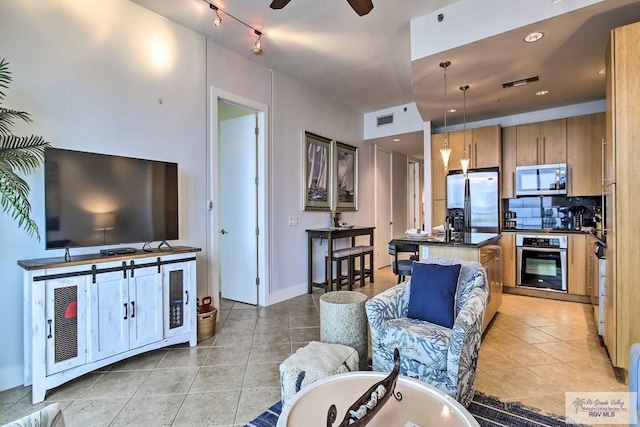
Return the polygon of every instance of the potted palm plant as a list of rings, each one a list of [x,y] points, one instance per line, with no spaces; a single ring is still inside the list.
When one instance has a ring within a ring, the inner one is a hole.
[[[0,58],[0,208],[18,222],[18,226],[26,231],[29,236],[35,235],[40,241],[40,236],[36,222],[31,217],[31,206],[28,199],[30,188],[27,182],[18,174],[28,174],[39,167],[44,160],[44,149],[51,144],[41,137],[34,135],[20,137],[12,134],[11,128],[17,120],[21,120],[28,123],[32,122],[30,114],[26,112],[9,109],[2,106],[5,96],[4,90],[8,88],[12,78],[5,58]]]

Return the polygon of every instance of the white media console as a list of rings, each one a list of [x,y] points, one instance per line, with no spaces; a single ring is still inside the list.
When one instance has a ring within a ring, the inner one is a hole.
[[[175,246],[170,250],[139,251],[133,254],[102,256],[97,254],[77,256],[66,262],[63,257],[18,261],[24,271],[24,385],[32,385],[32,403],[44,401],[46,391],[94,370],[135,355],[166,346],[187,342],[192,346],[197,345],[196,316],[196,255],[200,248]]]

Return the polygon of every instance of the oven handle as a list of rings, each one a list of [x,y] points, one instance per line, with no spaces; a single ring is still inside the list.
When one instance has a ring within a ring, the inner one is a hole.
[[[521,250],[525,250],[542,252],[555,253],[560,253],[565,252],[568,250],[564,248],[550,248],[538,247],[522,246],[518,246],[517,249]]]

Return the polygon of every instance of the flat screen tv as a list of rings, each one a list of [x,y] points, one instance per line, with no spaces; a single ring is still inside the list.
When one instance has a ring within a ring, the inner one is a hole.
[[[178,172],[176,163],[149,160],[53,148],[46,148],[45,153],[45,187],[46,249],[81,247],[173,240],[178,239]]]

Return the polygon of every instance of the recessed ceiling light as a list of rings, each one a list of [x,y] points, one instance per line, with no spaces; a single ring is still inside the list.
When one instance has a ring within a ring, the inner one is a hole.
[[[454,113],[458,111],[458,109],[456,108],[451,108],[446,111],[449,113]]]
[[[394,142],[399,142],[400,140],[400,138],[395,138],[391,140]]]
[[[606,74],[606,69],[600,69],[598,72],[598,74],[602,75]]]
[[[524,41],[528,43],[532,43],[537,41],[544,37],[544,33],[540,32],[532,32],[524,37],[523,40]]]
[[[536,92],[537,97],[538,96],[542,96],[547,94],[550,92],[547,90],[543,90]]]

